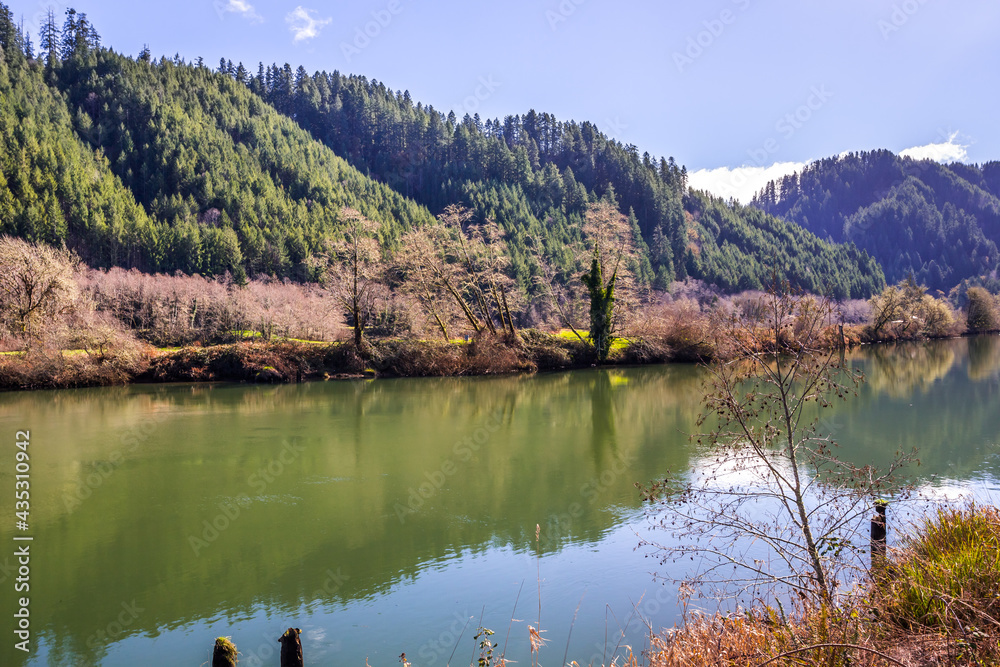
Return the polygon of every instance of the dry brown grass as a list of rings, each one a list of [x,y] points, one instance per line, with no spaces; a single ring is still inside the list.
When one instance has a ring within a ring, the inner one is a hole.
[[[882,667],[888,665],[923,667],[951,665],[996,665],[996,659],[987,655],[970,653],[968,647],[939,635],[906,633],[892,626],[876,623],[866,611],[848,609],[835,615],[814,611],[787,620],[770,608],[761,611],[729,616],[717,615],[692,615],[682,627],[652,638],[648,664],[653,667],[762,667],[769,665],[784,667],[811,665],[830,667]]]

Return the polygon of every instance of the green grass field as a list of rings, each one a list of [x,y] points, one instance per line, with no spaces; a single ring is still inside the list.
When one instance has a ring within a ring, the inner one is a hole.
[[[627,339],[615,337],[611,346],[611,351],[622,350],[628,347],[629,343]],[[570,329],[561,329],[556,335],[561,338],[578,340],[576,334]],[[589,335],[589,331],[578,329],[579,334],[586,339]]]

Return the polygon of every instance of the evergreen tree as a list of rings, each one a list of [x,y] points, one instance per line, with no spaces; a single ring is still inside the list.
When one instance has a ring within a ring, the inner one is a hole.
[[[60,34],[56,22],[55,14],[53,9],[49,7],[46,13],[46,17],[41,29],[40,38],[40,45],[41,51],[39,55],[44,57],[47,67],[53,68],[59,60],[59,38]]]

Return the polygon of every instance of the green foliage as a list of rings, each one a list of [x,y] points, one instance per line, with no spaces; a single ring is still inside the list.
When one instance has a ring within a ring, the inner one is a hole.
[[[617,280],[617,272],[613,271],[605,283],[602,264],[596,244],[590,271],[582,276],[582,281],[588,290],[590,298],[590,326],[589,339],[595,348],[600,362],[606,361],[614,341],[612,333],[613,323],[613,313],[615,305],[615,288]]]
[[[630,218],[639,251],[633,271],[639,283],[666,288],[672,280],[693,276],[731,291],[764,286],[772,273],[798,287],[842,297],[865,298],[885,287],[881,269],[866,253],[821,241],[797,227],[750,209],[688,192],[686,170],[670,158],[656,158],[605,136],[592,122],[558,121],[553,115],[534,111],[493,120],[467,115],[463,119],[414,102],[408,92],[393,91],[378,81],[338,73],[294,71],[289,65],[264,67],[247,85],[365,172],[437,212],[455,202],[472,208],[475,221],[495,220],[507,234],[512,274],[525,287],[538,276],[537,253],[565,280],[586,268],[576,262],[587,206],[613,191],[619,210]]]
[[[434,218],[423,208],[367,178],[314,140],[290,119],[285,118],[227,76],[161,59],[157,65],[133,60],[102,50],[88,59],[72,58],[58,72],[71,106],[81,110],[93,130],[80,133],[107,156],[115,172],[163,226],[160,269],[216,274],[242,266],[252,275],[264,274],[308,278],[308,258],[322,251],[324,239],[335,234],[342,225],[340,210],[346,206],[383,225],[383,241],[391,244],[403,230]]]
[[[160,230],[113,173],[107,160],[101,153],[95,153],[75,135],[73,119],[61,95],[45,83],[42,71],[33,65],[21,64],[0,70],[0,226],[0,232],[57,245],[64,243],[77,250],[92,263],[99,265],[149,266],[156,263],[155,254]]]
[[[838,299],[863,298],[882,290],[885,285],[883,274],[876,260],[852,244],[837,245],[823,241],[797,225],[785,223],[752,207],[725,204],[720,200],[697,192],[687,198],[692,211],[692,221],[688,233],[689,243],[685,257],[688,274],[716,285],[727,292],[764,289],[776,280],[787,283],[797,289]]]
[[[494,636],[494,631],[480,626],[474,638],[478,643],[480,654],[477,663],[477,667],[492,667],[498,662],[494,659],[493,652],[499,645],[491,641],[490,637]]]

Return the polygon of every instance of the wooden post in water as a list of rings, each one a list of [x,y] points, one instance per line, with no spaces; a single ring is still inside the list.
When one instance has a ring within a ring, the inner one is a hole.
[[[280,654],[280,667],[304,667],[301,642],[299,636],[301,632],[298,628],[289,628],[278,640],[281,645]]]
[[[220,637],[216,639],[213,654],[212,663],[212,667],[236,667],[237,663],[237,650],[235,645],[227,637]]]
[[[875,502],[876,515],[871,520],[870,544],[871,562],[871,569],[873,573],[880,571],[884,568],[886,558],[887,546],[887,525],[886,510],[889,502],[880,499]]]

